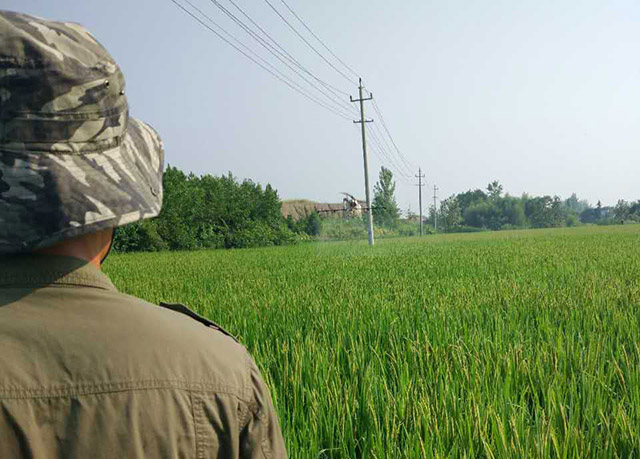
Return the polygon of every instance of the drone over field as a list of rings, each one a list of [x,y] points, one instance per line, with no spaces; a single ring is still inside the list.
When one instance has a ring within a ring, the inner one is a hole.
[[[367,211],[362,205],[359,200],[352,195],[343,191],[342,193],[344,196],[342,203],[342,208],[338,208],[338,205],[329,205],[335,207],[331,208],[317,209],[317,211],[322,213],[329,212],[327,213],[341,212],[345,221],[353,217],[358,217],[362,216],[363,211]]]
[[[343,191],[342,193],[345,197],[343,199],[343,205],[345,214],[345,218],[356,217],[360,217],[362,214],[362,207],[359,201],[352,195]]]

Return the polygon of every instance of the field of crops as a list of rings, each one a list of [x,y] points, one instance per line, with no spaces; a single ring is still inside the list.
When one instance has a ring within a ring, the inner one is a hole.
[[[236,334],[254,355],[272,391],[291,458],[499,457],[640,457],[640,225],[629,226],[502,232],[383,240],[371,249],[364,243],[330,243],[248,250],[118,255],[110,257],[106,270],[120,290],[153,301],[181,301]]]

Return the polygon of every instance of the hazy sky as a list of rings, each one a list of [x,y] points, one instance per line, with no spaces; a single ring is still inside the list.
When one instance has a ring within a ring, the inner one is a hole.
[[[375,97],[395,141],[410,163],[423,167],[428,185],[438,184],[442,198],[499,179],[510,194],[558,194],[565,197],[574,192],[594,203],[614,204],[617,199],[640,199],[637,176],[640,169],[640,3],[636,0],[490,0],[392,1],[370,0],[286,0],[307,23],[343,60],[359,72]],[[197,173],[232,174],[275,186],[283,199],[300,198],[337,202],[343,190],[364,197],[360,136],[353,124],[330,113],[291,90],[188,17],[169,0],[75,0],[2,0],[1,7],[54,19],[75,21],[86,25],[107,48],[124,71],[132,114],[152,124],[164,139],[168,163]],[[295,57],[320,78],[355,96],[357,89],[315,55],[262,0],[234,0]],[[275,60],[223,15],[210,0],[190,0],[222,25],[275,64]],[[417,187],[398,178],[398,202],[403,209],[418,210]],[[372,185],[383,161],[371,154]],[[287,11],[280,0],[269,0],[283,12]],[[367,115],[379,122],[368,103]],[[218,0],[232,10],[229,0]]]

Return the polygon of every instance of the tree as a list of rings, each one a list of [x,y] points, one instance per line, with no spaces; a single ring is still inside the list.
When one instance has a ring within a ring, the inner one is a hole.
[[[564,201],[564,205],[568,211],[576,214],[580,214],[589,207],[589,203],[585,200],[579,200],[575,192],[571,196]]]
[[[503,191],[503,186],[496,180],[494,180],[494,181],[488,184],[487,189],[490,199],[495,200],[499,199]]]
[[[457,195],[458,202],[460,206],[462,215],[464,215],[468,209],[474,205],[486,202],[488,198],[487,194],[483,191],[479,189],[474,190],[469,190],[465,192],[461,193]]]
[[[194,224],[193,212],[200,203],[200,196],[194,195],[194,190],[190,183],[193,178],[177,168],[169,165],[163,175],[163,185],[164,191],[162,211],[157,219],[157,232],[169,248],[173,250],[186,249],[192,249],[196,247],[196,228]],[[143,247],[137,247],[132,250],[143,250]]]
[[[467,220],[467,215],[471,215],[474,214],[471,220],[478,216],[473,212],[466,212],[471,208],[476,206],[487,202],[489,198],[485,192],[477,189],[472,191],[470,190],[463,193],[458,194],[458,203],[460,206],[460,212],[463,216],[465,225],[482,227],[482,225],[476,225],[472,223],[468,218]]]
[[[626,201],[621,199],[617,203],[613,211],[614,219],[618,222],[623,222],[629,218],[630,214],[630,204]]]
[[[479,228],[500,229],[500,221],[499,208],[491,202],[477,202],[466,209],[462,214],[464,218],[464,222],[466,225]]]
[[[400,212],[395,199],[395,191],[396,185],[393,179],[393,173],[388,169],[382,166],[379,175],[379,181],[374,185],[373,213],[374,221],[377,225],[391,227],[396,226],[400,215]]]
[[[501,222],[502,226],[509,225],[512,227],[525,227],[529,225],[525,214],[524,201],[520,198],[509,196],[508,194],[501,199],[499,204],[501,216]]]
[[[166,244],[159,235],[157,231],[157,220],[151,219],[147,219],[117,228],[113,246],[113,251],[122,253],[132,251],[160,251],[168,248]]]
[[[629,218],[635,221],[640,221],[640,200],[637,201],[633,202],[632,202],[629,207]]]
[[[459,204],[456,196],[454,194],[440,203],[439,222],[446,231],[449,232],[454,230],[462,223],[462,217]]]
[[[580,213],[579,219],[583,223],[596,223],[600,218],[600,214],[601,210],[597,208],[593,208],[589,207]]]
[[[317,210],[313,210],[302,217],[298,220],[297,225],[297,232],[305,233],[310,236],[317,236],[321,234],[322,228],[322,221],[319,213]]]
[[[550,197],[552,196],[546,196],[533,198],[526,201],[525,206],[525,213],[530,222],[532,227],[537,228],[559,227],[564,225],[566,218],[566,214],[562,209],[562,202],[558,196]]]

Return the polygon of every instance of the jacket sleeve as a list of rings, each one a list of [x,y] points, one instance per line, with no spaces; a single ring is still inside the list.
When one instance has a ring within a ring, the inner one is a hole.
[[[248,420],[240,435],[240,458],[258,458],[275,459],[286,458],[287,454],[278,419],[269,391],[254,361],[250,359],[250,377],[253,393],[253,399],[249,406]]]

